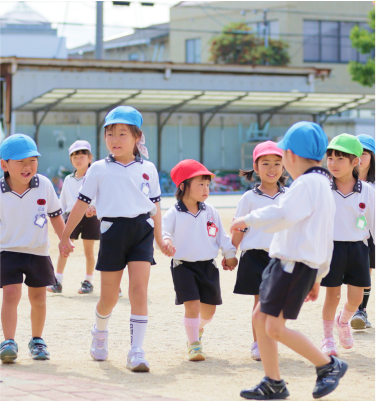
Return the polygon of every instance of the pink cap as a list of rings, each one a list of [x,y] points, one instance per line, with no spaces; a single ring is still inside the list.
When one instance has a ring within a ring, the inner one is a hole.
[[[253,153],[253,159],[254,163],[259,157],[266,155],[277,155],[281,157],[283,156],[283,154],[282,149],[278,148],[276,143],[272,141],[266,141],[259,144],[254,148]]]

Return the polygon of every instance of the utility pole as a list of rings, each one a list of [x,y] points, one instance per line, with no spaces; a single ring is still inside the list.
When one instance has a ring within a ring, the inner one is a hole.
[[[103,1],[97,1],[96,4],[96,39],[95,54],[95,58],[99,60],[103,59],[103,6]]]
[[[267,9],[265,9],[263,10],[264,32],[264,47],[267,48],[268,48],[268,33],[267,16]],[[268,62],[265,62],[265,65],[268,65]]]

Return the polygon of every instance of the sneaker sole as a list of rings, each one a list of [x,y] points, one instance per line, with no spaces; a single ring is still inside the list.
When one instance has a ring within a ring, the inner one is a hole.
[[[192,357],[189,357],[189,361],[205,361],[206,359],[204,355],[202,354],[197,354]]]
[[[313,394],[313,398],[316,399],[321,398],[329,394],[335,390],[338,386],[339,385],[339,381],[345,374],[348,368],[348,364],[346,362],[342,361],[343,365],[341,370],[340,371],[335,383],[331,386],[326,389],[322,394],[318,395]]]
[[[130,371],[135,372],[149,372],[150,370],[149,366],[144,363],[140,363],[137,367],[132,367],[127,364],[127,367]]]
[[[366,323],[360,318],[356,318],[356,317],[351,320],[351,327],[356,330],[359,330],[366,329]]]
[[[63,291],[58,292],[51,290],[47,289],[46,291],[51,293],[52,294],[61,294],[62,292]]]
[[[259,357],[251,356],[252,359],[256,361],[261,361],[261,357]]]
[[[34,360],[50,360],[50,356],[45,354],[45,352],[44,354],[43,352],[35,356],[30,353],[29,354],[30,357]]]
[[[78,294],[89,294],[93,292],[93,290],[89,291],[84,291],[86,292],[79,290],[78,289]]]
[[[106,361],[108,357],[108,355],[103,359],[99,359],[95,357],[94,357],[92,353],[90,353],[90,357],[91,356],[93,360],[101,362],[102,361]]]
[[[267,395],[256,394],[254,395],[249,395],[245,393],[241,392],[240,391],[240,396],[247,399],[262,400],[281,399],[286,399],[290,394],[288,391],[285,393],[280,394],[276,393],[271,394]]]
[[[0,358],[3,363],[13,363],[16,359],[18,355],[17,354],[13,349],[8,349],[10,350],[5,349],[2,353]]]

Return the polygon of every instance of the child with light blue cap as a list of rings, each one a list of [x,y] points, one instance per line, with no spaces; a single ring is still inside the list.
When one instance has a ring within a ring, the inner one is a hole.
[[[320,398],[330,393],[336,388],[347,369],[347,364],[338,358],[326,355],[301,333],[284,327],[287,319],[296,319],[305,300],[317,301],[321,279],[328,275],[333,248],[333,238],[335,205],[330,186],[330,173],[320,165],[327,149],[328,141],[324,132],[318,124],[303,121],[295,124],[287,131],[282,141],[277,144],[283,151],[282,163],[294,181],[279,203],[257,209],[245,216],[233,221],[231,231],[251,227],[269,233],[274,233],[269,249],[270,264],[264,270],[259,291],[259,301],[253,313],[253,322],[257,336],[259,349],[264,368],[265,376],[260,383],[253,387],[242,391],[241,396],[248,399],[286,399],[289,395],[285,381],[280,378],[278,359],[278,341],[282,343],[310,361],[316,367],[317,379],[313,392],[313,398]]]

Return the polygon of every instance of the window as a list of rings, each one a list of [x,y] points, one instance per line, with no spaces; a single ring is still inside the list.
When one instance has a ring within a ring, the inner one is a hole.
[[[321,21],[305,20],[303,29],[304,33],[304,62],[311,62],[347,63],[351,60],[365,63],[367,61],[368,55],[361,54],[352,47],[350,38],[349,36],[352,28],[358,24],[361,28],[370,29],[366,23],[327,21]]]
[[[139,60],[139,54],[137,53],[131,53],[128,55],[128,59],[131,61],[135,61]]]
[[[190,39],[186,40],[186,63],[201,63],[201,40],[202,39],[199,38],[195,39]]]
[[[277,21],[267,21],[266,24],[267,34],[269,38],[274,39],[279,39],[279,22]],[[264,27],[264,23],[262,22],[256,22],[258,23],[249,24],[249,25],[253,30],[253,34],[254,32],[256,36],[263,38],[265,36]]]

